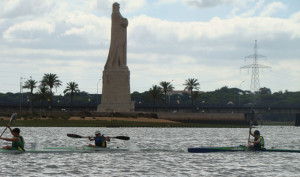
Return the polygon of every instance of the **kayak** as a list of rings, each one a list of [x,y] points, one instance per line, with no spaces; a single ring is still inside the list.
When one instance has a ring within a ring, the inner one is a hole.
[[[93,153],[102,152],[121,151],[128,151],[128,149],[115,147],[108,147],[104,148],[96,147],[83,146],[79,147],[46,147],[39,149],[29,149],[24,151],[16,150],[12,150],[0,149],[0,153]]]
[[[276,148],[266,149],[257,150],[249,148],[248,148],[245,146],[235,146],[231,147],[204,147],[192,148],[188,148],[188,152],[193,153],[202,153],[219,152],[231,152],[248,151],[254,151],[271,152],[285,152],[296,153],[300,153],[300,150],[286,149],[274,149]]]

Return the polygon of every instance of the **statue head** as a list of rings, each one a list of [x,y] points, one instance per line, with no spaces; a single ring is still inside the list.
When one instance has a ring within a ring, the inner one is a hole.
[[[120,4],[116,2],[114,3],[113,4],[113,12],[119,12],[120,6]]]

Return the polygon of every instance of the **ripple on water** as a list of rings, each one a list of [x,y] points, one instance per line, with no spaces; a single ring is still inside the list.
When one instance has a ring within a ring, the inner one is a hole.
[[[244,128],[239,128],[235,129],[229,128],[98,128],[107,135],[112,136],[123,135],[132,137],[130,142],[119,140],[113,140],[108,144],[113,147],[128,148],[133,151],[115,152],[59,154],[1,154],[1,159],[5,159],[0,162],[0,176],[16,176],[20,175],[29,176],[133,176],[247,176],[251,173],[254,177],[262,174],[265,176],[297,176],[300,170],[299,164],[300,154],[257,152],[213,153],[201,154],[194,154],[186,152],[188,147],[212,146],[228,146],[246,144],[248,136],[247,135],[248,129]],[[87,139],[73,139],[65,137],[67,133],[74,133],[82,135],[91,135],[97,128],[38,128],[28,127],[22,129],[22,135],[24,136],[28,146],[32,142],[36,141],[31,135],[35,134],[39,139],[41,147],[52,146],[81,146],[90,143]],[[265,139],[267,147],[275,147],[300,149],[300,142],[298,139],[300,132],[300,128],[290,127],[262,127],[260,130]],[[36,131],[41,134],[36,135]]]

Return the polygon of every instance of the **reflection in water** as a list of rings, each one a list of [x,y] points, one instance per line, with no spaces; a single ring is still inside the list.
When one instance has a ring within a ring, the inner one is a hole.
[[[112,176],[249,176],[249,174],[256,176],[297,176],[300,170],[299,164],[300,154],[257,152],[247,152],[194,154],[186,152],[188,147],[213,146],[234,146],[242,144],[247,144],[248,134],[248,129],[244,128],[131,128],[98,128],[108,136],[117,136],[122,135],[131,137],[130,141],[125,141],[116,139],[112,139],[109,143],[110,147],[128,148],[129,151],[102,152],[98,153],[44,154],[1,154],[0,169],[0,176]],[[83,146],[90,143],[88,139],[80,138],[76,139],[67,137],[66,134],[71,133],[83,135],[88,135],[94,130],[90,128],[38,128],[22,127],[21,130],[26,142],[26,148],[31,149],[31,142],[41,147]],[[300,149],[300,142],[299,140],[300,128],[294,127],[264,127],[258,128],[265,139],[267,148],[275,147],[280,148]],[[11,136],[6,132],[5,137]],[[6,142],[0,141],[2,145]]]

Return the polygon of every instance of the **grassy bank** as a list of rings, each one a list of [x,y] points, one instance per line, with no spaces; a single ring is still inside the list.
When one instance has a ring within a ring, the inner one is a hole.
[[[12,127],[199,127],[230,128],[239,128],[247,127],[249,126],[242,122],[230,122],[219,120],[209,120],[200,122],[199,120],[191,120],[187,119],[186,121],[172,121],[158,118],[157,114],[153,113],[104,113],[90,112],[85,111],[81,112],[38,112],[30,113],[26,112],[18,113],[18,118],[13,123]],[[281,126],[293,126],[296,124],[293,122],[279,122],[266,121],[262,122],[257,122],[262,125]],[[0,112],[0,126],[6,126],[10,117],[13,112]]]
[[[46,120],[17,120],[13,123],[12,127],[209,127],[220,128],[224,127],[229,128],[237,128],[246,127],[248,126],[240,125],[230,125],[212,124],[208,124],[186,123],[175,123],[153,122],[145,122],[127,121],[115,120],[111,121],[99,120],[75,120],[53,119],[48,119]],[[0,121],[0,126],[6,126],[8,122],[6,121]]]
[[[203,122],[202,123],[196,122],[177,122],[161,119],[159,119],[156,113],[104,113],[81,111],[83,112],[38,112],[30,113],[26,112],[18,113],[18,118],[13,123],[12,127],[217,127],[215,128],[228,127],[236,128],[243,127],[248,127],[243,125],[234,125],[211,122],[207,123]],[[13,112],[0,112],[0,126],[6,126],[10,117]],[[119,121],[118,118],[124,119]],[[77,119],[72,119],[77,116]]]

